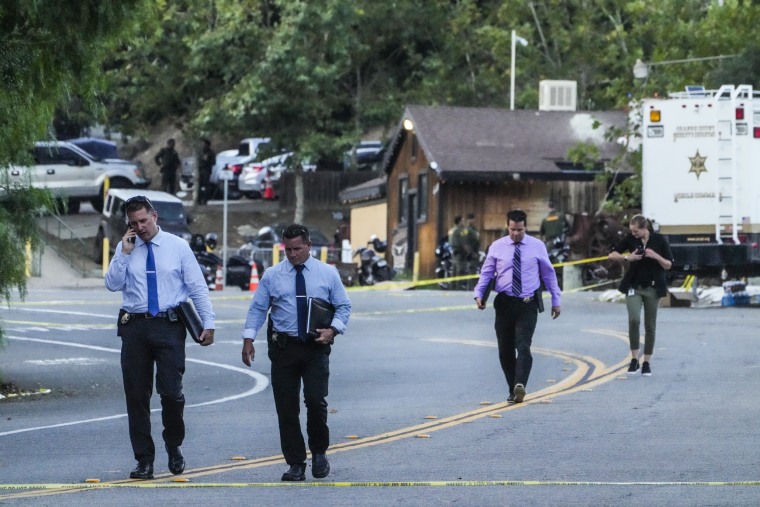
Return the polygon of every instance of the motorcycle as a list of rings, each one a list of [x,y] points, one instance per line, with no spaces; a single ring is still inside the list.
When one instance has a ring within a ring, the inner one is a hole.
[[[570,248],[566,243],[566,239],[564,234],[556,237],[549,243],[548,252],[549,258],[552,264],[563,263],[570,259]]]
[[[386,248],[386,243],[379,241],[376,237],[369,240],[368,244],[374,247],[361,247],[354,253],[354,257],[360,256],[360,264],[357,270],[357,275],[360,285],[373,285],[377,282],[387,281],[393,279],[393,272],[386,260],[377,253],[375,249],[383,252]]]
[[[206,238],[200,234],[194,234],[191,239],[190,244],[192,250],[201,269],[208,288],[214,290],[216,283],[216,273],[217,267],[223,265],[222,258],[208,251]]]
[[[221,257],[209,252],[203,251],[195,251],[195,256],[200,266],[207,285],[210,290],[214,290],[216,286],[216,273],[218,266],[222,266],[223,262]]]
[[[447,237],[443,237],[434,251],[437,259],[437,266],[435,272],[436,278],[445,279],[452,277],[454,272],[453,265],[453,251]],[[441,289],[447,290],[451,288],[451,283],[447,281],[441,281],[438,284]]]
[[[547,246],[548,256],[552,265],[566,262],[570,259],[571,249],[567,244],[565,234],[555,237]],[[560,289],[562,289],[563,281],[563,267],[555,267],[555,271],[557,274],[557,278]]]

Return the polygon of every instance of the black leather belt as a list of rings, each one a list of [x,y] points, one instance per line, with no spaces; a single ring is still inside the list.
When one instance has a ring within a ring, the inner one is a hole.
[[[531,302],[534,299],[531,297],[526,297],[524,298],[512,296],[504,293],[501,293],[502,296],[514,301],[521,302],[526,304]]]
[[[297,336],[292,336],[282,332],[274,331],[273,330],[273,335],[274,337],[283,339],[288,340],[299,341],[299,337]]]
[[[167,318],[169,317],[168,312],[160,312],[155,315],[155,316],[149,313],[150,312],[146,312],[144,313],[129,313],[131,319],[132,318],[142,318],[146,319],[161,318]]]

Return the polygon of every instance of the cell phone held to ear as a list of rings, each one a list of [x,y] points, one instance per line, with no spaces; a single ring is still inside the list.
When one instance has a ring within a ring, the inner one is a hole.
[[[128,238],[128,241],[133,244],[135,244],[135,240],[136,236],[131,236],[133,237]],[[131,226],[129,229],[128,227],[128,232],[131,232],[132,230]]]

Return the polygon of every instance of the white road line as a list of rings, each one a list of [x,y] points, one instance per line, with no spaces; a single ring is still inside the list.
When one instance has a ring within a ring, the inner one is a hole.
[[[25,360],[24,363],[39,366],[68,366],[72,365],[83,366],[88,366],[108,361],[105,359],[82,357],[77,358],[65,358],[51,359],[29,360]]]
[[[53,310],[36,308],[20,307],[14,307],[12,311],[23,311],[37,313],[45,313],[62,314],[84,316],[100,318],[111,319],[115,320],[115,316],[112,314],[98,314],[86,312],[79,312],[59,310]]]
[[[186,361],[208,366],[226,369],[252,377],[255,381],[254,387],[247,391],[234,395],[199,403],[186,405],[186,409],[217,404],[235,400],[254,395],[264,390],[269,384],[268,377],[256,371],[219,363],[190,358],[186,358]],[[89,419],[21,429],[4,432],[0,432],[0,437],[15,434],[90,423],[116,419],[126,417],[128,414],[116,414],[109,416]],[[62,342],[50,340],[12,336],[7,337],[12,340],[42,343],[88,349],[113,353],[120,353],[120,349],[116,349],[84,344]],[[155,412],[162,410],[157,408],[150,411]]]

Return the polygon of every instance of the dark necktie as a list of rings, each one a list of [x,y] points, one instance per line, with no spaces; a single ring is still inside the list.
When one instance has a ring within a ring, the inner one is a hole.
[[[515,250],[513,260],[512,287],[514,297],[521,297],[522,290],[521,271],[521,262],[520,243],[515,243]]]
[[[155,262],[151,241],[146,243],[148,249],[146,265],[146,271],[148,291],[148,310],[150,314],[154,316],[158,314],[160,310],[158,298],[157,281]]]
[[[307,341],[307,311],[308,313],[305,278],[303,274],[304,265],[302,264],[296,266],[296,298],[297,306],[298,328],[298,336],[300,341]]]

